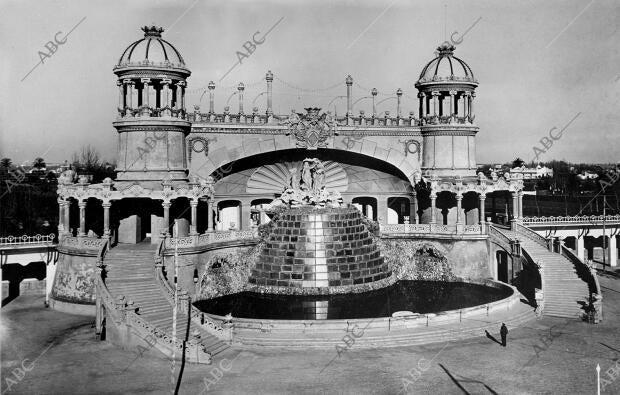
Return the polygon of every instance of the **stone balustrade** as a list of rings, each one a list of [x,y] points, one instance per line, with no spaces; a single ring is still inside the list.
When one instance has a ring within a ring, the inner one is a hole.
[[[380,229],[382,234],[446,234],[450,235],[463,234],[476,234],[474,235],[484,234],[484,228],[480,225],[466,225],[458,224],[460,225],[424,224],[381,224]]]
[[[197,247],[206,246],[213,243],[228,241],[243,240],[252,240],[258,238],[258,233],[256,229],[251,229],[251,230],[219,232],[211,232],[199,235],[174,238],[175,237],[167,238],[164,245],[165,249],[184,248]]]
[[[84,250],[89,250],[98,251],[108,242],[107,238],[80,237],[63,236],[60,241],[58,248],[66,248]]]
[[[335,117],[338,126],[386,127],[413,127],[425,125],[447,125],[460,126],[458,125],[472,126],[473,121],[473,117],[443,116],[426,116],[422,120],[415,118],[411,114],[406,117],[391,116],[387,115],[381,116],[368,116],[361,114],[356,116],[342,117]],[[226,112],[217,114],[215,113],[203,113],[197,111],[186,114],[186,120],[196,123],[221,124],[269,124],[276,125],[281,122],[287,120],[288,116],[269,115],[255,113],[249,114],[230,113]]]
[[[587,224],[607,222],[612,223],[620,223],[620,215],[616,214],[617,215],[585,215],[565,216],[523,217],[522,222],[527,225],[538,224],[549,224],[553,223],[574,224]]]

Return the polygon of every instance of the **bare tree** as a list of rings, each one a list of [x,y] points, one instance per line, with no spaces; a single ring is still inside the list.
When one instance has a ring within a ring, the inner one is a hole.
[[[72,163],[81,170],[88,172],[92,172],[94,170],[99,168],[101,164],[100,161],[100,156],[98,152],[95,148],[90,145],[82,146],[81,152],[77,152],[73,154],[72,159]]]
[[[85,173],[93,175],[93,182],[99,182],[106,177],[114,178],[114,165],[109,163],[106,161],[102,161],[99,153],[96,148],[90,145],[86,145],[81,148],[81,151],[73,153],[71,162],[74,170],[79,173]]]

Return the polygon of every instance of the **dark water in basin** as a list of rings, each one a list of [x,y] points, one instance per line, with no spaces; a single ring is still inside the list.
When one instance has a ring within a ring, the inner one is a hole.
[[[510,292],[477,284],[424,281],[399,281],[398,283],[380,290],[354,294],[323,296],[307,296],[264,294],[245,292],[198,302],[194,305],[203,312],[219,315],[231,313],[233,317],[267,319],[345,319],[387,317],[398,311],[411,311],[415,313],[432,313],[474,306],[499,300],[508,297]]]

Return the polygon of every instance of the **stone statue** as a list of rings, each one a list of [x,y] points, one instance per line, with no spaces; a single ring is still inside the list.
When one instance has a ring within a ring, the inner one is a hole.
[[[289,168],[290,174],[286,186],[282,192],[280,198],[272,202],[266,209],[271,209],[280,206],[298,207],[303,205],[310,206],[324,207],[328,205],[332,207],[339,207],[343,204],[343,200],[340,194],[336,191],[328,191],[325,186],[325,170],[324,166],[320,160],[316,158],[304,158],[300,176],[297,168]]]
[[[319,162],[315,165],[315,170],[313,176],[313,188],[312,188],[315,192],[320,191],[323,187],[324,189],[324,184],[325,174],[323,165]]]
[[[299,179],[297,173],[297,168],[291,168],[290,170],[289,168],[290,175],[288,184],[291,189],[295,190],[299,190]]]
[[[309,190],[312,189],[312,184],[313,178],[312,173],[312,169],[310,165],[310,160],[306,159],[303,163],[303,167],[301,176],[301,180],[303,184],[301,187],[305,190]]]

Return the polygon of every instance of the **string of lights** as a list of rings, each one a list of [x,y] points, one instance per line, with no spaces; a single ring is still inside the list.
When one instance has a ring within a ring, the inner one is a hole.
[[[313,92],[324,92],[332,90],[338,87],[341,87],[345,84],[341,81],[336,83],[328,87],[324,88],[316,88],[312,89],[304,88],[300,87],[285,81],[278,77],[274,75],[274,79],[289,88],[292,89],[304,92],[312,93]]]
[[[208,89],[208,84],[204,86],[199,88],[186,89],[186,94],[192,94],[201,93]],[[242,81],[246,89],[255,87],[261,84],[265,84],[265,79],[263,78],[251,83],[246,83]],[[238,88],[238,82],[237,84],[226,86],[218,86],[216,83],[216,90],[229,90]]]

